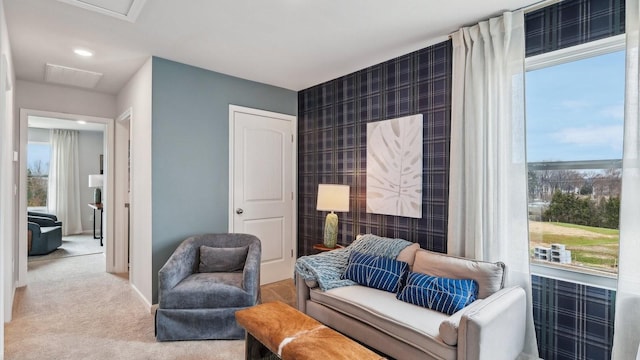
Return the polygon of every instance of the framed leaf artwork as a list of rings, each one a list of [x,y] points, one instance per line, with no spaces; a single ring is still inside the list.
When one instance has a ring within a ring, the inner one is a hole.
[[[423,114],[409,116],[367,124],[367,171],[366,208],[368,213],[373,213],[416,218],[422,218],[422,187],[423,141]]]

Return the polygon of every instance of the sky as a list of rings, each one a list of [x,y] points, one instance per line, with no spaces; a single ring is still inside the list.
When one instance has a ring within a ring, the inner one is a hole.
[[[525,80],[527,136],[527,158],[529,162],[621,159],[622,155],[625,54],[624,50],[587,59],[527,72]]]
[[[27,167],[31,168],[34,163],[38,160],[42,161],[43,166],[43,170],[48,174],[49,161],[50,151],[50,145],[42,143],[28,143],[28,153]]]

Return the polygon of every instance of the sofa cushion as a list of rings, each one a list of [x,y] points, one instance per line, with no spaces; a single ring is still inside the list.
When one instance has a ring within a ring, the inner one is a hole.
[[[200,273],[221,272],[234,272],[243,270],[248,252],[249,246],[240,247],[224,248],[211,247],[202,245],[200,248],[200,258],[199,271]]]
[[[477,285],[474,280],[464,279],[454,279],[442,278],[419,273],[411,272],[408,277],[407,282],[403,289],[396,295],[399,300],[435,310],[451,315],[467,306],[477,298]]]
[[[446,344],[439,337],[439,324],[448,318],[446,314],[400,301],[396,299],[395,294],[359,285],[335,288],[327,291],[313,288],[310,292],[311,300],[367,324],[428,354],[432,354],[437,359],[457,359],[457,348]]]
[[[348,264],[341,278],[351,280],[359,284],[390,292],[397,292],[402,286],[408,272],[408,264],[391,258],[365,254],[354,251],[349,256]]]
[[[504,263],[500,262],[493,263],[451,256],[444,254],[437,253],[422,249],[419,249],[416,253],[413,271],[439,277],[444,277],[452,279],[471,279],[476,281],[478,286],[478,298],[483,299],[500,290],[504,284]]]

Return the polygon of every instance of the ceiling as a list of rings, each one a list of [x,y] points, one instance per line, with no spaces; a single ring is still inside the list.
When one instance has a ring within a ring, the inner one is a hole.
[[[150,0],[138,2],[135,14],[128,20],[68,4],[79,0],[4,0],[15,70],[17,79],[43,82],[46,63],[103,74],[97,83],[95,91],[116,94],[151,55],[235,76],[297,91],[393,58],[444,40],[449,33],[464,25],[468,25],[497,14],[529,5],[538,0],[406,0],[392,2],[388,0],[215,0]],[[92,58],[81,58],[71,51],[77,47],[89,49],[96,53]],[[117,0],[118,6],[126,8],[132,0]],[[96,3],[110,3],[105,0],[90,0]]]

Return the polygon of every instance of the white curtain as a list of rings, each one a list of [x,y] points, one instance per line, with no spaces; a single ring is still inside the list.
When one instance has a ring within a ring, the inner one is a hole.
[[[620,210],[620,236],[618,280],[616,299],[613,348],[612,359],[635,359],[639,350],[640,338],[640,223],[639,219],[640,209],[640,136],[639,114],[640,110],[639,79],[640,17],[640,6],[638,0],[626,0],[626,78],[622,186]]]
[[[63,235],[77,234],[82,232],[80,205],[80,190],[78,156],[78,131],[54,129],[52,132],[52,145],[49,171],[48,192],[47,206],[49,211],[55,214],[62,223],[62,227]]]
[[[506,285],[518,285],[525,289],[528,298],[526,339],[523,358],[539,358],[533,320],[529,264],[527,208],[524,107],[524,16],[522,11],[504,13],[501,17],[493,18],[471,27],[462,28],[452,35],[453,45],[453,68],[449,212],[448,223],[448,250],[450,254],[488,261],[503,261],[507,266]]]

